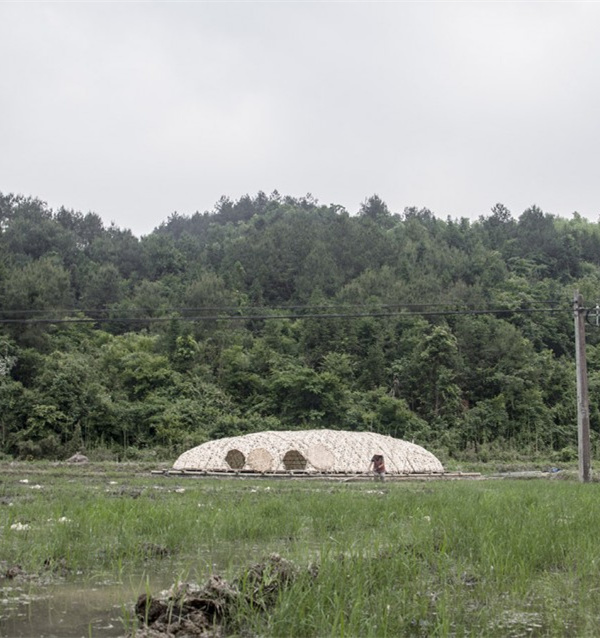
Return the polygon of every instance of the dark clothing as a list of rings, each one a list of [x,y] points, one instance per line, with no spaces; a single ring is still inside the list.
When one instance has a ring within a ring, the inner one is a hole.
[[[373,465],[373,469],[376,474],[385,474],[385,468],[384,457],[381,455],[374,455],[371,460],[371,462]]]

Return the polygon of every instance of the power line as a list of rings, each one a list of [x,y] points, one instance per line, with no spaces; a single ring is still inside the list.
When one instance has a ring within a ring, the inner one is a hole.
[[[0,324],[34,325],[41,324],[68,324],[123,323],[132,324],[163,323],[175,320],[189,322],[213,321],[217,322],[238,321],[314,319],[340,319],[404,317],[422,316],[426,317],[449,316],[462,316],[532,314],[555,314],[570,311],[570,308],[521,308],[513,309],[505,308],[503,309],[487,309],[410,311],[390,312],[338,313],[275,314],[233,315],[210,315],[169,317],[115,317],[93,318],[88,317],[19,319],[0,318]]]
[[[332,304],[298,304],[290,305],[286,304],[265,306],[233,306],[159,307],[160,312],[202,312],[206,311],[215,312],[267,311],[272,310],[319,310],[339,308],[372,308],[399,309],[438,308],[463,306],[466,311],[478,309],[467,304],[458,304],[454,302],[438,303],[404,303],[381,304],[348,303]],[[105,306],[98,308],[53,308],[52,312],[64,314],[75,313],[84,313],[89,314],[111,312],[116,309]],[[9,314],[19,314],[28,315],[48,313],[49,309],[2,309],[0,313],[4,315]],[[542,300],[529,302],[534,304],[555,305],[565,303],[558,300]],[[136,306],[126,308],[131,312],[142,311],[146,312],[148,309]]]

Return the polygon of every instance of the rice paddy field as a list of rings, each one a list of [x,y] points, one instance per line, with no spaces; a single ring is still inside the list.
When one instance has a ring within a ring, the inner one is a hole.
[[[245,637],[496,636],[597,636],[600,623],[600,483],[580,484],[572,476],[530,480],[501,479],[386,483],[288,480],[186,478],[151,474],[147,468],[118,465],[91,465],[80,467],[52,464],[3,463],[0,474],[0,636],[143,636],[143,623],[133,612],[138,595],[154,593],[177,582],[202,583],[215,574],[231,580],[274,553],[297,568],[296,576],[275,591],[268,605],[236,604],[220,625],[220,635]]]

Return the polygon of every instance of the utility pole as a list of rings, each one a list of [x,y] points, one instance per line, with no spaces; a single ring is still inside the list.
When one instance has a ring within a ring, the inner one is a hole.
[[[576,355],[577,401],[578,441],[579,476],[580,482],[590,482],[591,478],[589,405],[585,335],[585,311],[582,295],[576,290],[574,298],[575,343]]]

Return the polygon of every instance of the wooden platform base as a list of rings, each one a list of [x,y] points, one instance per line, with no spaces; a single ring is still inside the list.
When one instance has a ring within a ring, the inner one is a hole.
[[[177,470],[154,470],[151,474],[171,477],[188,478],[222,478],[277,479],[324,480],[341,481],[374,481],[374,474],[364,473],[311,473],[299,471],[275,472],[231,471],[178,470]],[[386,474],[385,482],[436,480],[476,479],[481,477],[480,473],[447,472],[449,473],[428,473]]]

